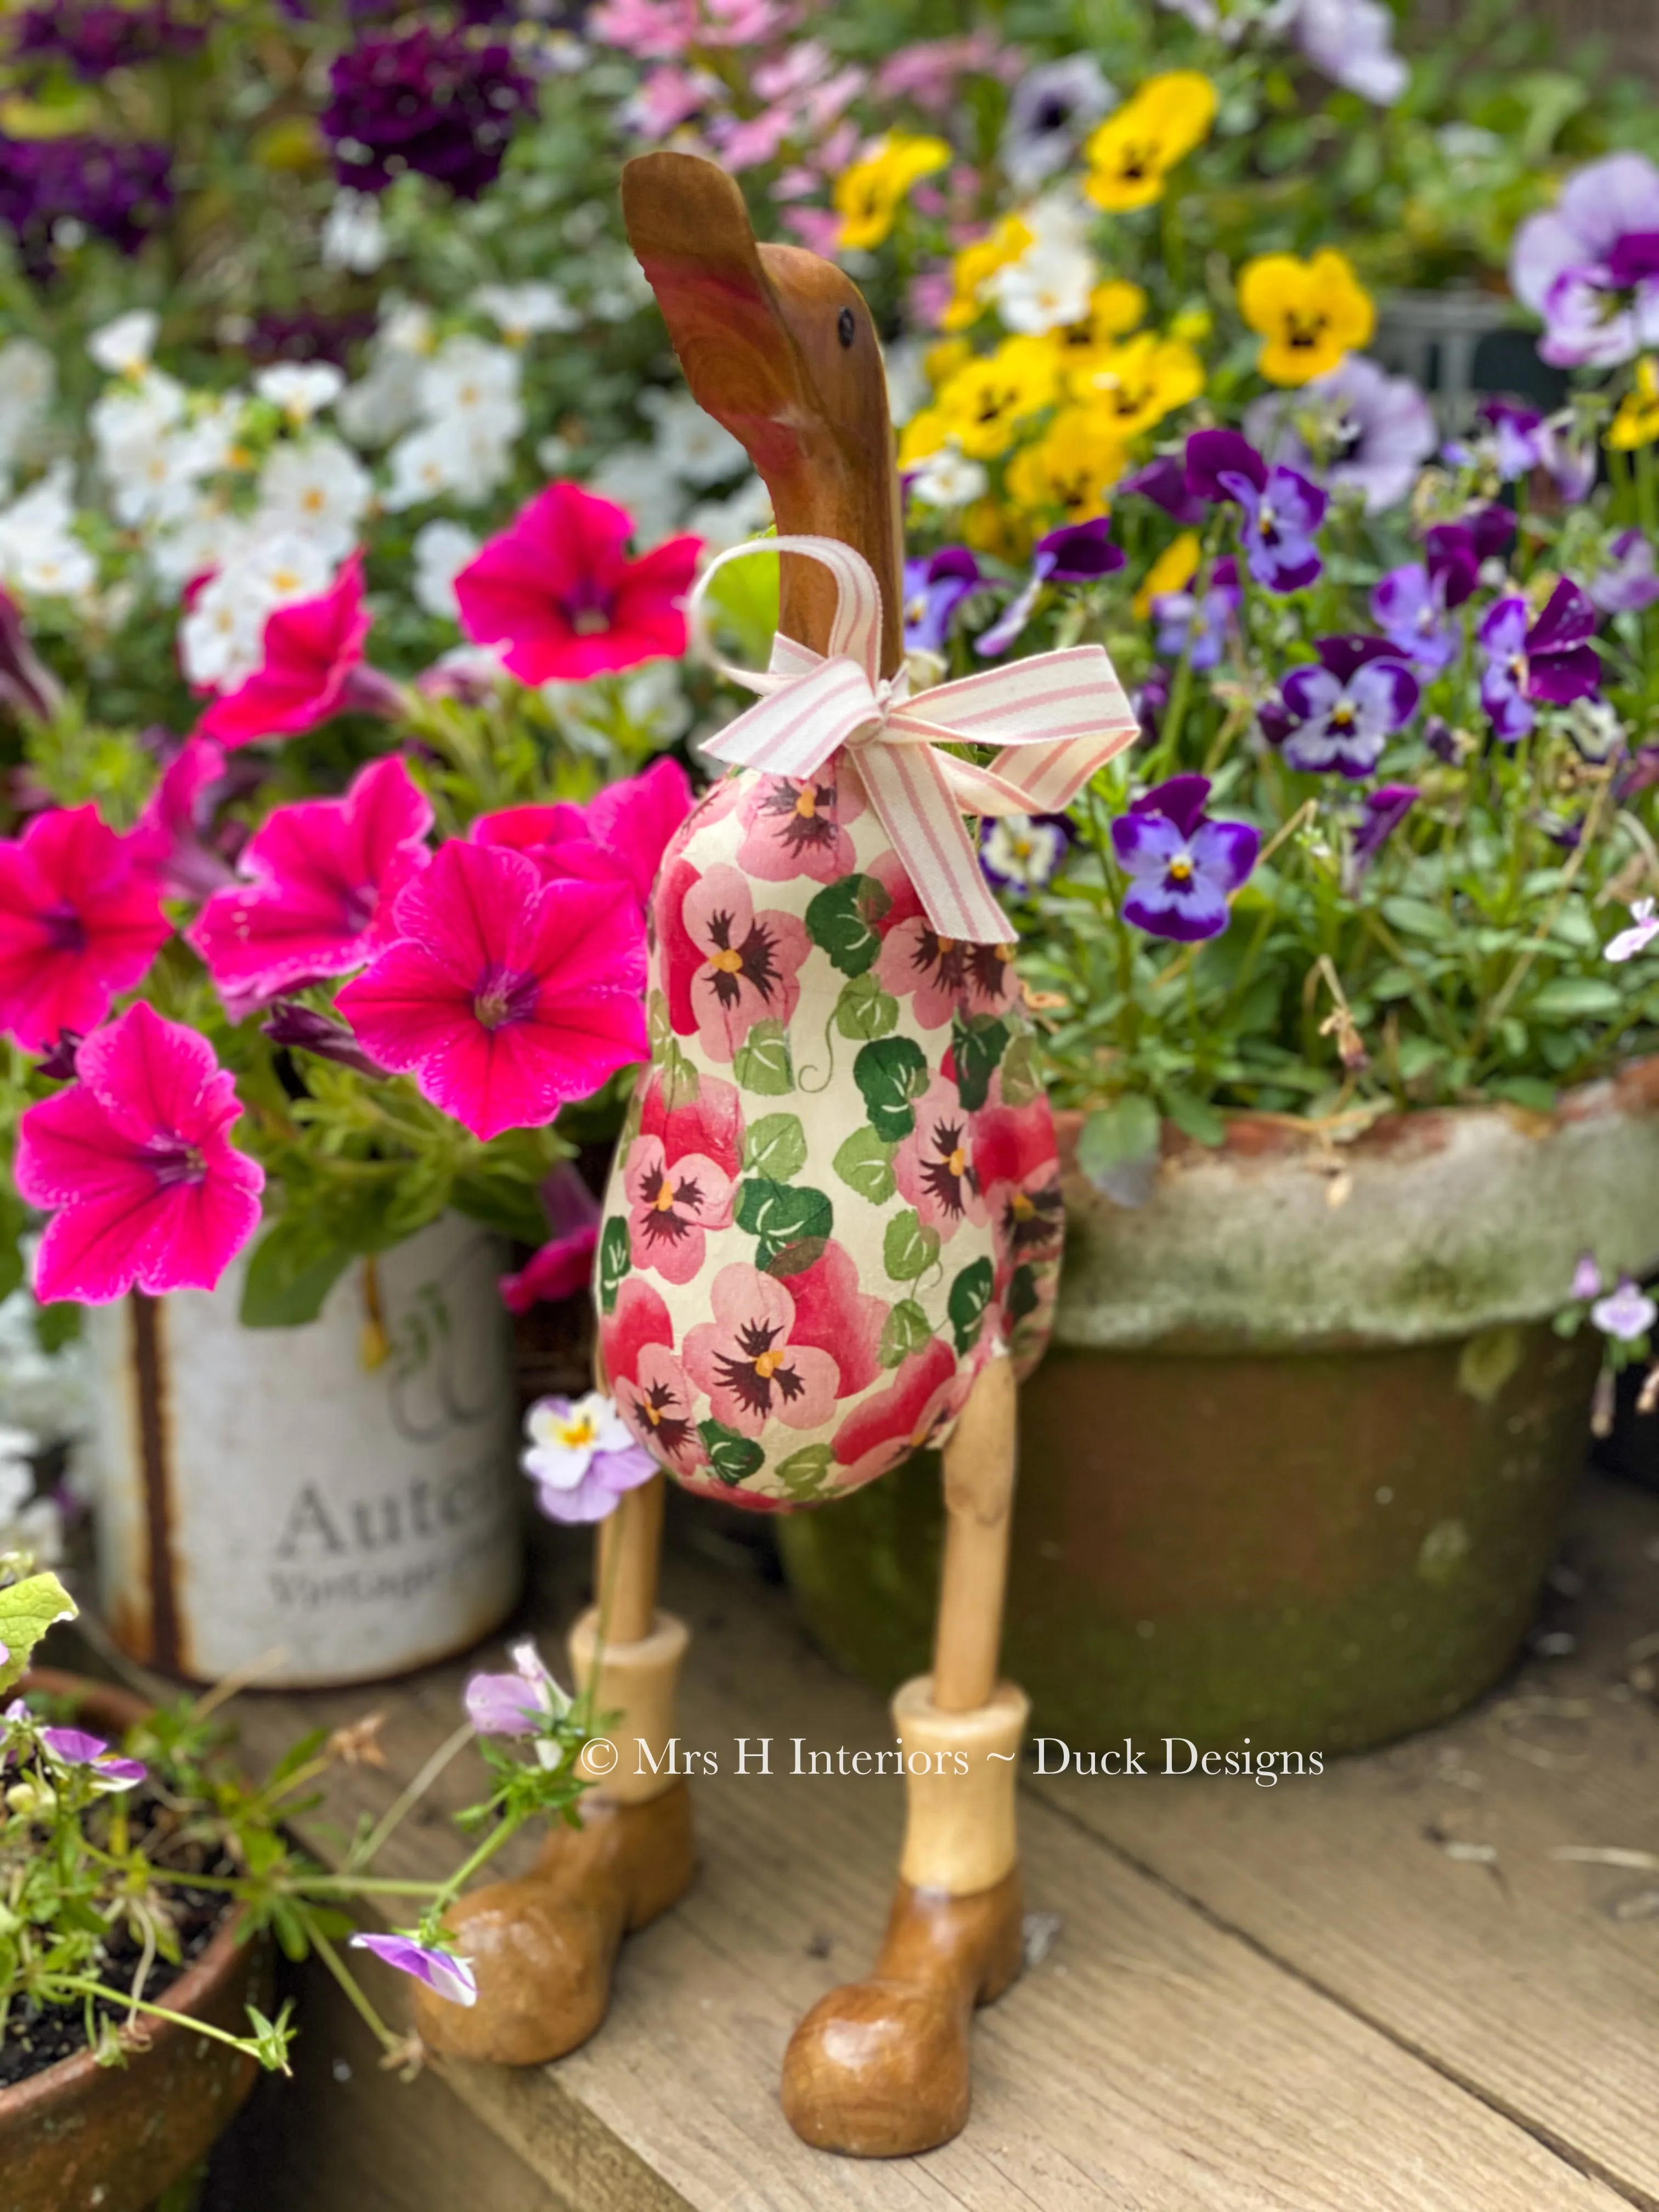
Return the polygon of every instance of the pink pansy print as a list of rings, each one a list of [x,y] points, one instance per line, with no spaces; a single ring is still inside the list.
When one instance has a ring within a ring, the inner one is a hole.
[[[837,1363],[830,1353],[795,1340],[796,1307],[786,1284],[744,1263],[726,1266],[714,1278],[708,1294],[714,1320],[696,1325],[687,1333],[684,1347],[684,1366],[696,1384],[708,1395],[714,1418],[747,1437],[758,1438],[773,1420],[800,1430],[818,1427],[831,1416],[839,1382]]]
[[[115,996],[139,982],[172,933],[154,876],[138,864],[132,841],[107,828],[91,803],[72,809],[54,809],[33,817],[19,839],[0,839],[0,1029],[26,1051],[46,1051],[65,1030],[85,1033],[103,1021]]]
[[[193,736],[185,741],[165,768],[131,836],[134,860],[155,874],[165,896],[198,900],[234,880],[230,863],[206,841],[227,767],[224,750],[211,739]]]
[[[741,1168],[744,1127],[740,1096],[736,1086],[710,1074],[700,1077],[696,1097],[670,1105],[660,1071],[653,1069],[646,1080],[641,1099],[641,1133],[661,1139],[670,1161],[678,1161],[688,1153],[702,1154],[712,1159],[726,1176],[735,1180]]]
[[[863,811],[864,801],[853,777],[822,774],[804,781],[764,775],[754,776],[741,802],[741,815],[748,830],[736,856],[738,866],[746,874],[766,881],[787,881],[805,875],[826,885],[853,872],[855,864],[854,848],[846,827]]]
[[[691,882],[681,908],[682,936],[696,963],[690,977],[671,975],[671,1019],[674,981],[689,981],[690,1007],[702,1048],[716,1061],[731,1061],[756,1023],[769,1018],[788,1024],[799,998],[799,971],[811,949],[803,921],[778,909],[755,910],[748,883],[736,868],[721,863]],[[670,972],[683,967],[686,956],[680,944],[670,950]]]
[[[880,1345],[889,1309],[883,1300],[861,1292],[856,1264],[843,1245],[831,1240],[811,1266],[787,1278],[787,1287],[795,1307],[792,1341],[830,1353],[840,1370],[836,1395],[840,1399],[854,1396],[868,1388],[880,1375]]]
[[[612,1391],[632,1433],[663,1464],[682,1476],[706,1464],[707,1454],[693,1419],[694,1389],[673,1349],[673,1326],[663,1301],[654,1288],[631,1276],[621,1285],[614,1314],[600,1320],[601,1344]]]
[[[988,1104],[973,1118],[973,1162],[996,1237],[999,1282],[1018,1265],[1057,1259],[1063,1241],[1064,1211],[1052,1118],[1045,1100],[1017,1109],[1000,1103],[999,1071]]]
[[[648,1054],[643,1007],[645,951],[639,917],[630,901],[611,888],[573,881],[543,883],[532,862],[512,852],[453,840],[441,847],[426,872],[404,887],[393,907],[398,939],[380,951],[373,965],[339,993],[337,1003],[367,1048],[386,1067],[412,1073],[422,1095],[484,1141],[511,1127],[544,1126],[566,1103],[591,1096],[614,1073]]]
[[[834,1440],[835,1461],[849,1470],[842,1488],[851,1489],[886,1473],[933,1439],[938,1431],[959,1411],[975,1372],[971,1362],[958,1361],[948,1344],[938,1339],[904,1358],[890,1388],[862,1403],[848,1418]]]
[[[584,807],[570,802],[520,806],[478,817],[470,832],[474,842],[507,846],[531,859],[547,879],[573,878],[625,884],[644,911],[664,853],[692,806],[690,781],[678,763],[665,759],[641,775],[605,787]]]
[[[214,893],[188,934],[221,990],[236,999],[268,998],[312,978],[343,973],[363,964],[393,934],[392,909],[397,893],[428,864],[425,839],[434,820],[430,803],[413,782],[402,759],[392,755],[362,770],[343,799],[305,800],[275,809],[248,842],[239,865],[246,882]]]
[[[263,665],[235,689],[216,698],[198,721],[198,732],[234,749],[267,738],[302,733],[334,714],[356,709],[386,714],[396,711],[397,690],[389,679],[362,666],[363,647],[373,618],[363,604],[362,556],[357,551],[345,562],[327,592],[278,608],[267,617],[263,636]]]
[[[28,1203],[53,1211],[37,1253],[34,1290],[40,1299],[107,1303],[136,1286],[155,1296],[184,1288],[211,1289],[258,1225],[264,1170],[230,1144],[228,1133],[240,1110],[231,1075],[219,1067],[210,1043],[193,1030],[164,1019],[142,1001],[79,1045],[75,1084],[26,1109],[19,1123],[15,1174],[17,1188]]]
[[[988,1218],[975,1161],[973,1116],[963,1108],[956,1083],[945,1074],[938,1074],[915,1107],[915,1127],[900,1143],[893,1160],[893,1172],[900,1193],[915,1207],[922,1223],[937,1230],[947,1241],[965,1221],[981,1226]]]
[[[732,1191],[730,1178],[710,1157],[690,1152],[671,1159],[660,1138],[642,1133],[629,1149],[624,1170],[632,1261],[635,1267],[653,1269],[668,1281],[679,1285],[692,1281],[703,1264],[706,1232],[728,1227],[732,1218]]]
[[[929,922],[915,888],[894,853],[884,852],[872,861],[870,871],[888,891],[891,905],[878,924],[884,943],[874,969],[883,988],[896,997],[911,999],[915,1021],[924,1029],[941,1027],[958,1013],[994,1013],[1016,1000],[1019,986],[1013,968],[1014,947],[1008,945],[979,945],[940,936]]]
[[[581,681],[655,657],[683,655],[687,641],[683,601],[692,583],[702,541],[692,536],[677,538],[631,562],[623,551],[634,526],[626,510],[567,481],[549,485],[455,577],[463,632],[475,643],[501,647],[503,665],[526,685],[555,680]]]

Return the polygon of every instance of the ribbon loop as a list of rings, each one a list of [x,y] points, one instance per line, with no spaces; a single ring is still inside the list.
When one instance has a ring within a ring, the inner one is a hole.
[[[1054,813],[1064,808],[1100,767],[1136,738],[1139,728],[1107,653],[1095,644],[1039,655],[909,695],[907,673],[883,679],[879,669],[882,599],[878,578],[859,553],[838,541],[815,536],[787,536],[748,542],[720,554],[702,574],[687,608],[694,641],[722,674],[762,696],[702,748],[714,759],[799,781],[816,775],[840,749],[852,748],[869,799],[939,936],[977,943],[1012,942],[1015,934],[987,885],[963,814]],[[703,602],[714,575],[729,562],[763,552],[787,552],[816,559],[831,570],[839,588],[827,655],[777,635],[767,672],[749,671],[719,659],[710,647]],[[1000,747],[989,766],[981,766],[943,748],[963,744]]]

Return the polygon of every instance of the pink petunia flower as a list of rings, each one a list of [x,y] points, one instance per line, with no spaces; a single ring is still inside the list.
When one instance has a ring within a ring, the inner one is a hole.
[[[368,1049],[388,1068],[412,1073],[422,1095],[484,1141],[511,1127],[544,1126],[568,1103],[591,1096],[613,1073],[648,1055],[644,1012],[645,949],[639,916],[629,901],[611,888],[573,881],[543,883],[531,861],[510,851],[453,840],[440,848],[428,870],[403,888],[393,906],[398,938],[338,994],[337,1003]]]
[[[640,775],[605,787],[585,807],[568,801],[518,806],[476,818],[470,833],[473,842],[505,847],[525,854],[549,881],[567,878],[626,884],[644,911],[665,848],[692,809],[690,781],[678,763],[664,758]]]
[[[0,840],[0,1029],[27,1051],[45,1051],[67,1030],[85,1033],[103,1021],[115,996],[138,983],[172,933],[155,880],[137,861],[131,840],[106,827],[91,803],[72,809],[56,809],[32,818],[19,840]]]
[[[240,1110],[231,1075],[219,1066],[210,1044],[194,1030],[164,1019],[142,1000],[80,1044],[76,1084],[25,1110],[19,1125],[15,1169],[17,1190],[31,1204],[53,1211],[36,1255],[35,1293],[43,1301],[110,1302],[136,1286],[156,1296],[183,1288],[212,1289],[258,1225],[264,1170],[231,1143],[228,1133]]]
[[[926,1093],[915,1105],[915,1128],[900,1143],[893,1159],[893,1172],[900,1193],[916,1211],[923,1224],[934,1227],[947,1242],[964,1222],[983,1226],[988,1218],[973,1152],[973,1116],[962,1107],[957,1085],[942,1074],[934,1076]]]
[[[628,668],[654,657],[683,655],[687,636],[683,602],[692,581],[702,541],[690,535],[671,539],[639,559],[629,561],[624,550],[634,525],[626,510],[568,482],[558,482],[534,497],[504,532],[489,540],[454,580],[463,630],[476,643],[500,646],[507,669],[526,684],[585,678]]]
[[[620,1286],[614,1314],[600,1320],[601,1346],[612,1392],[632,1434],[659,1462],[684,1478],[707,1464],[707,1452],[694,1419],[695,1389],[674,1350],[674,1328],[661,1295],[638,1276],[629,1276]]]
[[[602,1210],[578,1170],[570,1161],[558,1162],[544,1180],[541,1190],[543,1208],[553,1233],[520,1271],[498,1279],[498,1290],[507,1310],[514,1314],[526,1314],[538,1303],[559,1301],[586,1289],[592,1278],[593,1255],[598,1243]]]
[[[799,1340],[795,1304],[786,1284],[745,1263],[722,1267],[708,1290],[714,1321],[692,1327],[684,1340],[684,1362],[686,1371],[709,1399],[714,1418],[750,1437],[759,1437],[774,1420],[798,1429],[817,1428],[831,1416],[840,1381],[837,1364],[831,1353]]]
[[[848,1471],[842,1487],[852,1489],[890,1470],[934,1439],[941,1427],[959,1411],[974,1376],[970,1363],[957,1361],[948,1344],[936,1338],[927,1345],[905,1356],[890,1388],[860,1404],[846,1421],[833,1443],[834,1458]]]
[[[780,909],[755,910],[749,884],[735,868],[722,862],[700,876],[684,863],[671,869],[668,884],[684,890],[676,927],[665,947],[672,1022],[679,1029],[682,1008],[710,1058],[729,1063],[757,1022],[769,1018],[788,1024],[799,998],[799,972],[811,947],[803,920]]]
[[[766,775],[750,778],[739,810],[747,830],[735,859],[744,873],[768,881],[787,881],[805,875],[826,885],[853,872],[855,854],[846,827],[864,811],[864,797],[854,778],[823,772],[804,781]]]
[[[230,863],[206,841],[216,799],[225,775],[226,757],[222,748],[210,738],[193,735],[185,741],[165,768],[131,836],[134,861],[154,873],[166,896],[195,900],[204,898],[234,880]]]
[[[400,757],[390,755],[362,770],[342,799],[307,800],[276,808],[249,840],[240,861],[245,883],[220,890],[209,899],[188,935],[222,992],[236,1000],[267,999],[310,979],[343,973],[363,964],[395,933],[391,913],[398,892],[428,864],[424,840],[433,823],[432,808]]]
[[[363,665],[363,648],[373,618],[364,604],[361,551],[350,555],[325,593],[276,608],[267,618],[263,634],[263,665],[235,688],[215,699],[198,721],[198,732],[234,749],[267,738],[301,734],[337,713],[356,710],[389,715],[396,711],[398,690],[388,678]]]
[[[703,1264],[707,1233],[730,1226],[733,1192],[731,1181],[712,1158],[692,1152],[671,1161],[660,1137],[641,1134],[630,1145],[624,1165],[624,1188],[629,1204],[630,1251],[635,1267],[653,1269],[669,1282],[682,1285],[693,1280]]]

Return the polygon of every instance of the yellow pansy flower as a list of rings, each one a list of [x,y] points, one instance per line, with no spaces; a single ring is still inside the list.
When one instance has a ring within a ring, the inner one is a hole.
[[[983,311],[979,294],[986,283],[998,270],[1018,259],[1035,242],[1033,233],[1017,216],[1004,217],[987,237],[960,249],[952,264],[953,296],[940,319],[940,328],[949,332],[969,328]]]
[[[974,502],[963,512],[958,526],[963,542],[976,552],[988,554],[1016,568],[1023,567],[1030,556],[1034,534],[1029,522],[1002,497],[988,496]]]
[[[1141,621],[1149,618],[1152,601],[1164,595],[1186,590],[1198,570],[1201,552],[1200,539],[1195,531],[1182,532],[1158,557],[1147,573],[1133,599],[1133,611]]]
[[[1128,457],[1126,445],[1108,418],[1097,410],[1073,405],[1060,410],[1041,439],[1018,453],[1009,465],[1006,481],[1010,491],[1022,507],[1036,511],[1060,509],[1068,522],[1092,520],[1107,511],[1106,494],[1125,471]]]
[[[910,468],[943,448],[956,433],[952,421],[939,405],[921,409],[904,424],[900,434],[898,458],[901,468]]]
[[[1162,197],[1168,173],[1204,139],[1212,126],[1218,105],[1214,86],[1200,72],[1175,70],[1149,79],[1133,97],[1097,127],[1084,148],[1091,168],[1084,190],[1095,204],[1113,212],[1149,205]]]
[[[1063,326],[1049,334],[1063,350],[1068,370],[1095,358],[1115,340],[1133,331],[1144,318],[1147,304],[1146,295],[1139,286],[1123,279],[1109,279],[1097,287],[1091,295],[1088,315],[1079,322]]]
[[[957,337],[944,339],[931,347],[923,356],[923,368],[931,384],[936,388],[945,383],[954,372],[973,357],[973,348],[967,339]]]
[[[1213,328],[1213,316],[1206,307],[1194,306],[1179,311],[1171,320],[1169,326],[1170,335],[1195,343],[1210,336]]]
[[[1194,398],[1204,389],[1205,372],[1198,354],[1185,342],[1146,331],[1091,355],[1086,366],[1073,371],[1069,382],[1075,396],[1107,413],[1115,424],[1117,435],[1126,441]]]
[[[1607,435],[1607,445],[1619,450],[1628,451],[1653,443],[1659,436],[1659,366],[1652,356],[1643,356],[1637,364],[1635,387],[1626,394]]]
[[[842,219],[836,246],[842,249],[872,249],[888,236],[899,206],[913,186],[922,178],[947,166],[951,157],[949,144],[936,137],[894,133],[883,139],[872,152],[845,170],[834,185],[833,204]]]
[[[954,373],[936,395],[936,411],[945,420],[949,434],[969,457],[983,459],[1001,456],[1015,441],[1019,423],[1053,402],[1059,382],[1054,349],[1039,338],[1018,337],[1008,339],[990,356],[975,358]]]
[[[1328,248],[1304,262],[1285,253],[1260,257],[1246,265],[1240,276],[1237,297],[1245,322],[1266,338],[1259,365],[1263,376],[1282,386],[1300,386],[1335,369],[1349,352],[1366,344],[1375,327],[1375,308],[1345,255]]]

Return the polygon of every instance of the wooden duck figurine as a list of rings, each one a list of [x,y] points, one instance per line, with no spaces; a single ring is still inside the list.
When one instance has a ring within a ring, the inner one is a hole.
[[[908,1833],[888,1932],[872,1978],[828,1995],[799,2026],[784,2061],[783,2108],[808,2143],[864,2156],[921,2152],[951,2137],[969,2113],[970,2015],[1016,1978],[1022,1951],[1013,1804],[1026,1698],[997,1674],[1014,1468],[1016,1379],[1044,1343],[1063,1227],[1052,1122],[1036,1081],[1008,945],[955,943],[932,927],[866,790],[850,745],[803,779],[740,769],[708,793],[665,854],[654,898],[650,1003],[653,1055],[618,1148],[600,1255],[602,1359],[633,1433],[687,1486],[757,1506],[817,1505],[942,1441],[947,1526],[933,1674],[900,1689],[893,1710],[907,1758]],[[866,302],[840,270],[799,248],[756,245],[738,188],[711,162],[665,151],[631,161],[623,182],[628,228],[696,399],[743,443],[770,490],[781,536],[830,538],[862,555],[880,588],[879,675],[892,678],[903,665],[900,505],[882,360]],[[590,1611],[571,1638],[577,1678],[592,1681],[622,1755],[583,1801],[583,1826],[553,1835],[534,1875],[465,1899],[452,1920],[481,1985],[474,2010],[421,1999],[420,2032],[437,2049],[523,2063],[549,2060],[581,2042],[602,2019],[618,1942],[680,1894],[693,1870],[688,1789],[636,1753],[666,1742],[686,1630],[655,1607],[661,1480],[627,1496],[600,1532],[597,1586],[609,1604],[604,1650]],[[841,587],[815,560],[783,555],[780,635],[830,653]]]

